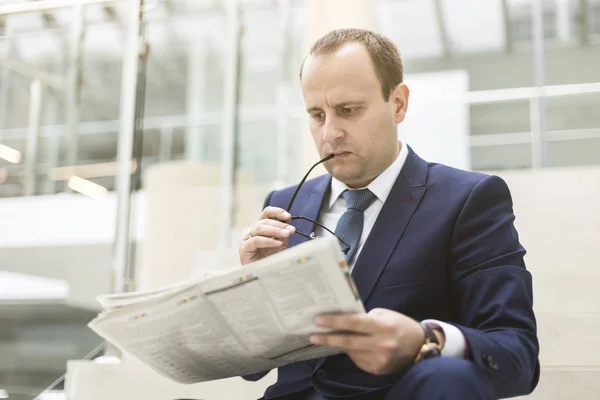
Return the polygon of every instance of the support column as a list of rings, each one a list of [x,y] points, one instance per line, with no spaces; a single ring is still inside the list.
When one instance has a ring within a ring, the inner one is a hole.
[[[186,99],[186,110],[187,120],[185,146],[186,160],[193,162],[199,162],[204,161],[206,156],[204,147],[205,137],[205,130],[204,125],[200,125],[200,116],[205,110],[205,95],[206,65],[207,52],[206,48],[208,40],[200,38],[198,40],[191,43],[188,48],[187,92]]]
[[[72,12],[71,33],[69,44],[69,57],[67,65],[68,67],[65,88],[65,100],[66,122],[67,130],[66,134],[67,144],[67,150],[66,165],[73,167],[73,172],[78,160],[78,124],[79,120],[82,67],[82,55],[85,21],[85,8],[82,4],[73,6]]]
[[[290,50],[291,44],[290,36],[291,14],[291,7],[290,0],[278,0],[278,17],[279,21],[278,32],[281,37],[281,45],[279,51],[279,81],[277,89],[277,96],[276,105],[277,111],[276,115],[277,149],[277,176],[274,188],[281,189],[290,184],[290,160],[289,156],[293,149],[290,145],[289,121],[290,119],[290,93],[293,86],[290,81],[289,72]]]
[[[2,138],[2,131],[7,125],[7,118],[9,106],[9,102],[11,91],[11,85],[9,84],[11,77],[11,70],[8,65],[2,65],[0,73],[0,142]],[[10,33],[6,32],[8,38],[4,39],[6,48],[5,54],[9,57],[12,44],[12,40],[10,38]]]
[[[30,196],[34,195],[36,191],[36,181],[37,163],[38,145],[41,122],[43,101],[43,88],[42,83],[38,80],[33,80],[30,86],[30,94],[28,132],[26,145],[24,174],[23,187],[23,196]]]
[[[128,18],[126,22],[127,31],[126,44],[123,61],[121,88],[120,122],[117,152],[117,175],[115,180],[117,196],[117,225],[115,238],[112,283],[112,292],[127,292],[135,289],[135,285],[133,274],[133,267],[130,263],[131,251],[130,235],[131,195],[132,186],[131,171],[135,135],[138,77],[138,71],[140,60],[145,51],[142,41],[141,31],[143,0],[129,1]]]
[[[558,36],[561,41],[565,43],[569,43],[571,39],[572,35],[572,17],[571,10],[572,2],[569,0],[555,0],[556,5],[557,26]]]
[[[536,91],[537,96],[530,102],[531,140],[532,168],[540,168],[546,166],[547,162],[546,141],[546,105],[545,82],[545,51],[543,27],[543,0],[534,0],[531,5],[532,25],[533,59],[533,74]]]
[[[374,9],[373,0],[329,0],[325,1],[321,0],[306,0],[308,11],[306,39],[307,40],[303,55],[307,54],[314,41],[325,34],[335,29],[350,28],[373,29]],[[302,154],[300,158],[300,168],[302,172],[295,174],[300,176],[311,167],[319,158],[307,126],[305,135],[302,135],[301,144]],[[314,170],[313,175],[317,175],[324,172],[324,168],[320,166]],[[305,119],[305,127],[308,123]]]
[[[241,37],[240,5],[237,0],[228,0],[226,4],[227,20],[227,55],[225,65],[225,72],[222,132],[221,141],[222,150],[221,159],[221,204],[219,239],[219,250],[229,249],[231,245],[231,230],[233,226],[233,218],[235,210],[235,203],[234,199],[236,182],[237,153],[236,155],[239,88],[240,55]]]

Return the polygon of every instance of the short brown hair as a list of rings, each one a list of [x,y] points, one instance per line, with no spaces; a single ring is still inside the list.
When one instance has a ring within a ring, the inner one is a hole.
[[[398,85],[403,82],[403,63],[398,49],[394,43],[386,37],[377,33],[371,31],[360,29],[351,28],[345,29],[333,30],[316,41],[311,48],[309,54],[314,56],[329,55],[349,43],[358,43],[364,46],[367,50],[373,63],[376,74],[381,85],[383,97],[387,101],[392,90]],[[300,73],[300,78],[302,78],[302,67]]]

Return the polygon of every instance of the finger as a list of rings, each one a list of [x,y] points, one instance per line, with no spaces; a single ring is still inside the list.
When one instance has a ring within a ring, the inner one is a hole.
[[[355,313],[351,314],[341,314],[337,315],[333,314],[316,316],[315,320],[315,324],[322,327],[341,330],[358,333],[375,333],[378,331],[377,326],[377,319],[370,315],[363,313]]]
[[[263,225],[271,226],[280,230],[283,229],[287,230],[292,233],[296,233],[296,227],[292,225],[270,219],[263,219],[251,225],[243,231],[241,236],[241,240],[247,240],[254,236],[267,236],[271,237],[274,235],[261,235],[261,228],[256,228]],[[286,236],[291,236],[286,232],[281,232],[281,235]]]
[[[247,240],[254,237],[267,237],[272,238],[285,239],[292,235],[295,231],[295,228],[293,226],[282,223],[278,223],[277,221],[271,221],[275,224],[260,223],[262,224],[256,224],[250,227],[247,232],[246,239]]]
[[[353,334],[314,334],[310,336],[311,343],[321,345],[339,348],[348,351],[371,351],[375,346],[375,342],[373,336],[369,335]]]
[[[276,219],[280,221],[287,221],[285,222],[291,221],[291,215],[285,210],[281,208],[277,207],[267,206],[262,212],[259,218],[260,220],[265,219]]]
[[[279,247],[283,245],[283,241],[266,237],[260,236],[256,236],[258,237],[253,237],[248,240],[244,241],[242,245],[243,250],[249,252],[254,251],[258,249],[271,248],[275,248]]]
[[[278,220],[268,219],[263,219],[252,225],[266,225],[276,227],[282,229],[287,229],[293,232],[295,232],[296,228],[288,223],[279,221]]]

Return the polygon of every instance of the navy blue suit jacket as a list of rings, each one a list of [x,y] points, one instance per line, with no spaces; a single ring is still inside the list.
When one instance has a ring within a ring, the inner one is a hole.
[[[521,246],[513,221],[512,199],[507,185],[499,177],[458,170],[439,164],[427,163],[410,149],[409,155],[356,262],[352,274],[366,309],[383,308],[397,311],[418,320],[432,318],[453,324],[463,332],[468,344],[468,357],[488,375],[498,398],[529,394],[536,386],[539,378],[538,345],[535,316],[532,307],[532,279],[524,264],[525,249]],[[266,390],[265,399],[273,398],[303,390],[313,385],[326,395],[333,397],[364,393],[393,385],[402,375],[375,376],[358,369],[347,355],[343,354],[325,358],[292,364],[279,368],[277,382]],[[325,175],[305,182],[290,213],[317,219],[329,188],[332,177]],[[290,188],[270,193],[265,204],[285,208],[295,189]],[[313,232],[313,226],[307,221],[300,220],[293,223],[303,232]],[[291,247],[305,240],[297,234],[290,238]],[[243,377],[249,380],[261,379],[264,373]]]

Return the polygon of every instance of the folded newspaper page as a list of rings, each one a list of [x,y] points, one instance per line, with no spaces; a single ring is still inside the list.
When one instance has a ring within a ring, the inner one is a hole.
[[[365,312],[337,239],[332,236],[304,243],[259,261],[218,274],[151,291],[101,296],[97,298],[106,310],[88,324],[90,328],[122,351],[132,355],[159,373],[181,383],[189,384],[266,371],[289,363],[336,354],[341,351],[329,347],[312,345],[309,340],[310,333],[327,331],[313,324],[314,317],[319,314]]]

